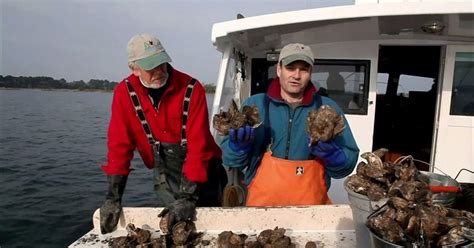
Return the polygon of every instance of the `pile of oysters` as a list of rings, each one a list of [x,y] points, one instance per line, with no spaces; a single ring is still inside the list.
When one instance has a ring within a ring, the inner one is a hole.
[[[213,126],[217,131],[219,135],[224,136],[229,134],[229,129],[237,129],[248,125],[254,128],[258,127],[261,123],[259,116],[259,112],[257,106],[244,106],[240,112],[234,100],[231,100],[229,108],[227,112],[221,110],[220,113],[216,114],[213,118]]]
[[[277,227],[273,230],[269,229],[261,232],[258,236],[256,241],[245,241],[249,237],[245,234],[238,235],[230,231],[225,231],[219,234],[217,243],[219,248],[235,247],[236,248],[244,247],[253,248],[264,247],[268,245],[272,247],[279,247],[283,248],[290,247],[294,247],[294,244],[291,243],[291,239],[284,235],[286,229]]]
[[[296,244],[292,242],[291,238],[285,235],[286,230],[282,228],[275,227],[274,229],[268,229],[264,230],[257,235],[257,239],[253,241],[247,241],[248,235],[244,234],[236,234],[231,231],[226,231],[222,232],[218,235],[217,246],[219,248],[292,248],[296,247]],[[317,247],[316,243],[312,241],[308,241],[304,247],[311,248],[315,248]]]
[[[136,228],[131,222],[126,227],[128,235],[119,237],[113,238],[109,241],[109,247],[117,248],[128,247],[144,247],[157,248],[166,247],[166,241],[163,235],[158,238],[151,238],[151,232],[140,228]]]
[[[137,228],[131,223],[128,224],[126,228],[128,235],[112,238],[109,243],[109,247],[117,247],[115,248],[125,247],[158,248],[175,247],[177,248],[182,247],[196,247],[201,241],[203,234],[197,232],[193,221],[180,221],[175,224],[169,232],[161,227],[162,222],[160,224],[163,234],[157,237],[153,237],[150,231],[143,229]]]
[[[373,152],[366,152],[360,156],[368,162],[360,162],[357,168],[357,174],[350,176],[347,182],[347,187],[356,192],[367,195],[369,199],[375,201],[384,198],[388,198],[387,203],[368,218],[367,225],[376,235],[389,242],[399,245],[415,245],[419,247],[439,247],[456,244],[474,239],[474,213],[466,211],[449,208],[442,205],[433,203],[432,196],[429,186],[429,178],[418,171],[411,156],[402,157],[393,163],[389,162],[382,162],[381,158],[386,153],[388,149],[380,149]]]
[[[257,235],[256,240],[247,240],[249,235],[243,234],[237,234],[230,231],[224,231],[218,234],[217,240],[213,238],[210,240],[203,239],[203,233],[197,233],[193,221],[182,221],[174,225],[170,233],[162,235],[157,238],[153,238],[150,231],[138,228],[132,224],[128,224],[126,228],[128,235],[114,238],[109,242],[109,247],[130,247],[153,248],[159,248],[174,247],[178,248],[191,247],[207,247],[230,248],[293,248],[297,245],[292,242],[291,238],[285,235],[286,229],[277,227],[270,229],[264,230]],[[308,241],[304,248],[317,248],[316,242]]]

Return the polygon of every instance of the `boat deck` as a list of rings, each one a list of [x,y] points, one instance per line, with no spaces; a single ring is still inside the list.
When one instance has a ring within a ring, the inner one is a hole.
[[[297,247],[304,247],[307,241],[313,241],[320,247],[356,247],[356,241],[352,213],[349,205],[326,205],[322,206],[294,207],[264,208],[197,208],[196,230],[204,233],[203,240],[210,240],[210,245],[197,247],[217,247],[216,241],[218,234],[224,231],[232,231],[239,234],[244,233],[249,236],[248,240],[255,240],[258,233],[266,229],[273,229],[278,226],[287,230],[285,234],[290,237]],[[160,236],[159,225],[160,218],[156,216],[161,212],[162,208],[124,208],[123,214],[115,231],[105,235],[100,234],[99,217],[99,210],[95,212],[93,218],[94,228],[68,247],[107,247],[111,238],[128,235],[125,229],[127,224],[132,223],[136,226],[152,232],[152,237]]]

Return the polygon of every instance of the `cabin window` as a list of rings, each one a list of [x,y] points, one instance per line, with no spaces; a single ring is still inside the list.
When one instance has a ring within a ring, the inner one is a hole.
[[[315,61],[315,66],[313,67],[313,71],[311,79],[321,95],[326,95],[338,103],[338,104],[346,114],[367,114],[367,102],[370,61],[366,60],[342,60],[320,59]]]
[[[428,92],[428,96],[430,94],[434,97],[436,96],[437,86],[434,79],[432,78],[406,75],[402,74],[399,79],[399,82],[397,90],[397,95],[399,96],[401,95],[405,97],[410,97],[410,94],[420,94],[423,92]]]
[[[453,115],[474,116],[474,53],[464,52],[458,52],[456,54],[454,70],[454,75],[452,93],[450,114]]]
[[[329,97],[335,101],[346,114],[358,114],[363,115],[367,114],[367,106],[370,60],[349,60],[327,59],[317,59],[314,64],[312,73],[311,80],[318,90],[319,94]],[[264,92],[266,91],[273,78],[277,77],[276,72],[277,61],[268,61],[262,58],[252,58],[251,95]]]
[[[387,90],[388,81],[388,77],[389,77],[388,73],[378,73],[377,76],[377,95],[385,95]]]

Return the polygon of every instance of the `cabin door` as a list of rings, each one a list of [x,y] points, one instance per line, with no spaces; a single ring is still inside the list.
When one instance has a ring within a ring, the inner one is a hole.
[[[438,81],[441,64],[441,46],[380,46],[379,51],[375,109],[373,145],[374,150],[383,147],[389,149],[390,153],[385,156],[386,160],[395,161],[400,155],[411,155],[417,159],[426,163],[417,163],[418,169],[429,170],[432,153],[432,141],[434,136],[436,123],[436,105],[438,93]]]
[[[441,86],[442,90],[440,103],[439,126],[435,143],[434,165],[449,175],[454,178],[461,169],[464,168],[474,171],[474,46],[447,45],[446,50],[444,73]],[[463,182],[474,182],[474,175],[465,171],[459,175],[457,180]]]

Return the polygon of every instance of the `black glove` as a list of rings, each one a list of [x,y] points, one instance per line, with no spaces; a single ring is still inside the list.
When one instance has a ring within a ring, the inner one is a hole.
[[[180,221],[194,221],[196,214],[196,200],[192,198],[181,198],[176,200],[162,210],[158,216],[166,221],[160,221],[160,223],[165,223],[164,226],[159,226],[165,234],[170,232],[175,224]]]
[[[101,233],[105,234],[113,231],[117,224],[119,220],[122,210],[121,201],[122,197],[126,184],[128,176],[112,175],[107,177],[109,186],[107,195],[104,203],[100,209],[100,221]]]
[[[170,204],[162,210],[158,216],[162,218],[162,221],[160,221],[160,227],[164,233],[169,233],[172,229],[175,224],[180,221],[194,221],[196,214],[196,203],[198,199],[198,183],[192,182],[186,179],[184,175],[182,175],[180,189],[179,198]]]

